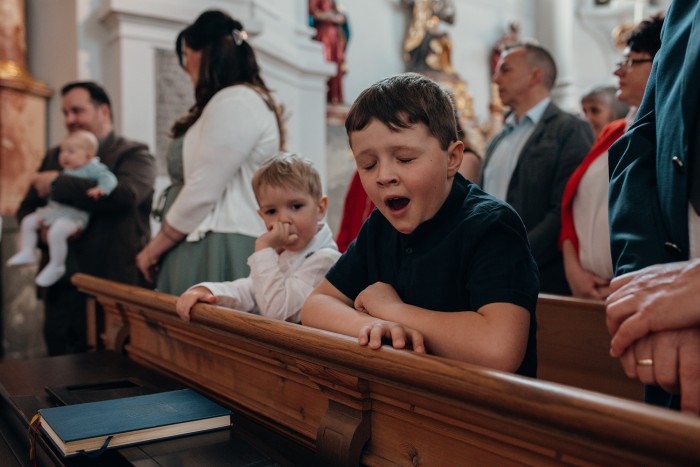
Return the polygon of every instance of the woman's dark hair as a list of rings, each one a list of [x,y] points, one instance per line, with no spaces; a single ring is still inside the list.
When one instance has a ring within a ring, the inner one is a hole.
[[[632,51],[640,53],[647,53],[653,58],[661,46],[661,39],[660,35],[663,24],[664,18],[663,14],[658,14],[640,22],[633,30],[630,34],[627,40],[627,44]]]
[[[224,12],[216,10],[209,10],[202,13],[194,22],[178,34],[175,47],[181,65],[183,65],[183,49],[184,45],[196,51],[202,51],[198,79],[195,89],[195,103],[189,110],[188,114],[176,121],[171,130],[173,137],[182,136],[198,119],[207,103],[217,92],[226,87],[238,84],[247,84],[256,90],[275,113],[280,133],[280,150],[284,147],[284,135],[280,109],[276,106],[269,90],[262,79],[254,51],[247,41],[242,24]]]

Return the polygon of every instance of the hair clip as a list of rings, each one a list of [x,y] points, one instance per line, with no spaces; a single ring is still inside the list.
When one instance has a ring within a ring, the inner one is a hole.
[[[235,29],[232,32],[232,34],[234,41],[237,46],[240,46],[244,40],[247,40],[248,36],[247,32],[243,30]]]

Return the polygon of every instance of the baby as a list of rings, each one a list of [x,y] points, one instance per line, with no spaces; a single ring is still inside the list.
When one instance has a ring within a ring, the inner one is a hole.
[[[259,207],[258,211],[268,230],[258,237],[255,244],[255,252],[247,259],[251,270],[249,277],[222,283],[202,283],[192,287],[180,296],[175,309],[184,321],[189,321],[191,309],[196,302],[214,303],[241,311],[256,312],[268,317],[297,323],[300,319],[302,305],[310,293],[340,256],[329,227],[323,220],[327,207],[327,197],[322,195],[320,176],[310,162],[295,155],[279,155],[266,163],[253,175],[252,184]]]
[[[7,266],[16,266],[36,263],[38,259],[36,248],[38,240],[38,230],[42,227],[48,227],[47,241],[49,250],[49,262],[36,277],[35,282],[42,287],[48,287],[56,283],[66,272],[65,262],[68,250],[67,242],[70,236],[85,228],[89,219],[88,212],[49,199],[48,204],[25,217],[21,223],[21,250],[8,260]],[[86,195],[91,198],[96,199],[109,195],[117,185],[117,179],[111,171],[95,157],[99,144],[97,139],[90,131],[78,130],[68,134],[60,144],[59,162],[66,175],[98,181],[97,185],[87,190]]]

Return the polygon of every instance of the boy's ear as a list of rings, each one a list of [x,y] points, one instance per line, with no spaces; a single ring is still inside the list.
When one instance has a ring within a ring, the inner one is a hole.
[[[458,140],[451,143],[448,147],[448,177],[454,177],[457,172],[460,168],[463,157],[463,151],[464,145],[462,141]]]
[[[324,217],[327,210],[328,202],[328,197],[324,195],[319,199],[318,206],[319,209],[318,214],[318,220],[321,221]]]

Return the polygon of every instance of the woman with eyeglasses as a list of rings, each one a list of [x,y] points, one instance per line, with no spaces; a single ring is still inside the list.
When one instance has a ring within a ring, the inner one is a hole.
[[[613,275],[613,267],[611,258],[608,213],[608,189],[609,183],[608,160],[608,149],[626,130],[632,122],[637,108],[641,103],[652,66],[654,56],[660,47],[660,33],[664,17],[655,16],[640,23],[630,34],[622,61],[618,63],[614,73],[618,78],[617,99],[631,107],[630,113],[624,118],[616,120],[605,126],[581,164],[572,174],[565,189],[562,202],[562,228],[560,234],[559,245],[563,253],[566,278],[574,296],[592,299],[605,299],[610,293],[609,285]]]
[[[248,276],[247,258],[253,253],[255,240],[264,230],[264,224],[256,212],[257,205],[251,186],[252,176],[259,166],[283,149],[283,129],[279,110],[261,76],[257,61],[242,24],[222,11],[209,10],[203,13],[179,34],[175,47],[182,67],[192,80],[195,102],[186,115],[176,121],[171,130],[173,138],[167,157],[168,170],[172,183],[165,195],[162,212],[162,229],[136,257],[137,265],[146,278],[152,282],[157,278],[156,289],[177,296],[194,284],[204,281],[228,281]]]

